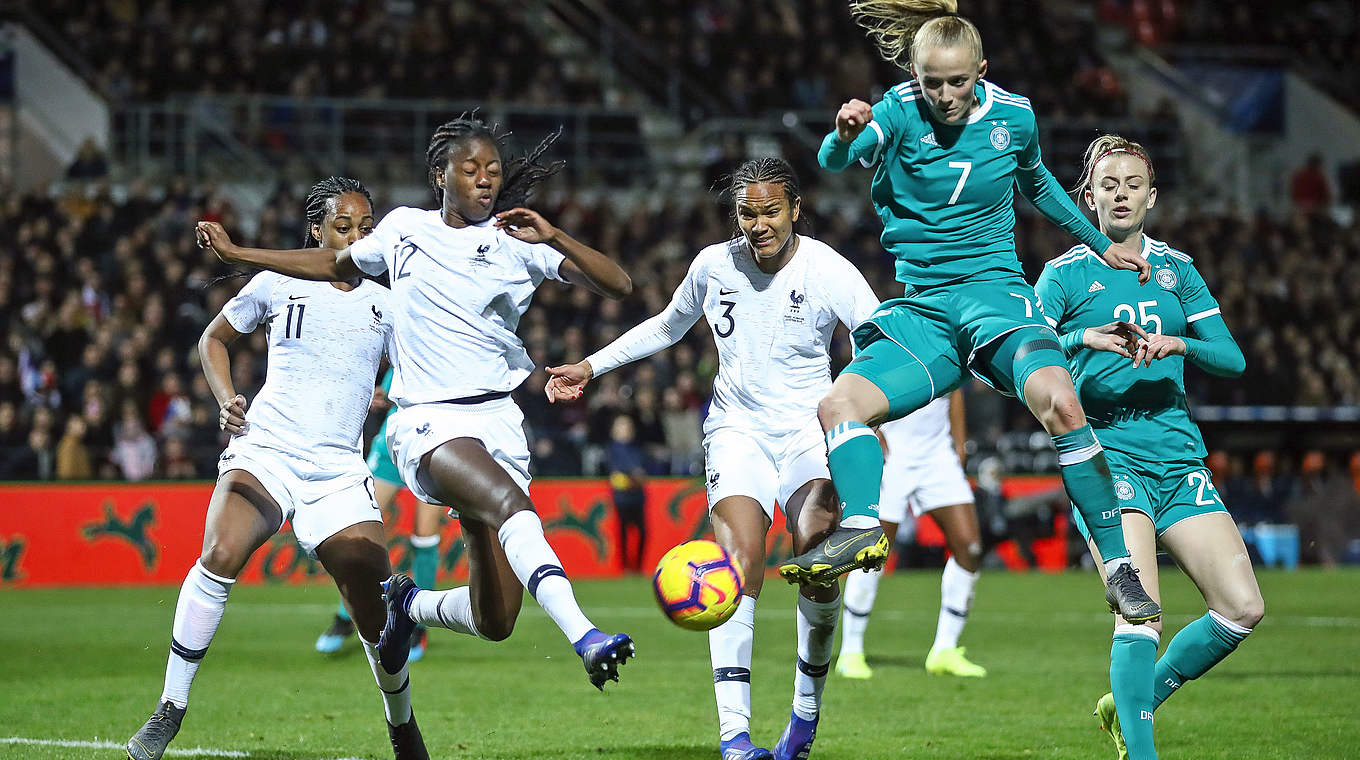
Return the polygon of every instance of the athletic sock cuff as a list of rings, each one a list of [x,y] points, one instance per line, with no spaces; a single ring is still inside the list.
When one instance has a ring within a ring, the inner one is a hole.
[[[1160,644],[1160,634],[1157,630],[1146,625],[1134,625],[1125,623],[1117,626],[1114,632],[1114,637],[1117,639],[1122,636],[1142,637],[1149,639],[1155,644]]]
[[[1092,427],[1088,424],[1082,427],[1064,434],[1053,436],[1052,440],[1058,452],[1058,462],[1060,466],[1065,466],[1082,463],[1091,459],[1101,452],[1102,448],[1095,436]]]
[[[408,539],[411,546],[417,549],[430,548],[436,547],[440,544],[441,535],[437,533],[429,536],[419,536],[413,535]]]
[[[825,602],[814,601],[800,595],[797,600],[797,609],[804,618],[815,624],[823,624],[834,623],[839,613],[841,600],[838,594],[836,599]]]
[[[1238,643],[1249,635],[1253,629],[1241,626],[1233,622],[1221,614],[1214,610],[1210,609],[1207,613],[1212,622],[1222,629],[1221,634],[1227,638],[1233,639],[1233,643]]]
[[[872,429],[862,423],[856,422],[846,422],[834,426],[826,435],[826,441],[828,453],[855,438],[863,436],[876,437]]]
[[[231,578],[227,578],[217,575],[206,569],[203,565],[201,559],[195,562],[195,569],[207,578],[225,586],[231,586],[237,581]]]

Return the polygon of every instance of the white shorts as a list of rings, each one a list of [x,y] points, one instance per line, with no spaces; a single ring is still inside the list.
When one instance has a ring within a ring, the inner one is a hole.
[[[219,459],[219,477],[233,470],[241,470],[255,477],[283,511],[283,517],[290,522],[297,541],[311,557],[315,557],[316,547],[330,537],[350,526],[367,521],[382,522],[382,514],[372,492],[372,478],[362,460],[356,454],[354,464],[321,469],[306,459],[271,448],[248,443],[240,438],[234,438]]]
[[[909,508],[914,517],[945,506],[974,503],[973,492],[956,454],[952,448],[944,447],[924,461],[915,460],[912,467],[895,466],[891,458],[885,464],[880,493],[879,516],[881,520],[899,524],[905,523]]]
[[[723,499],[732,496],[748,496],[758,502],[772,521],[776,502],[783,508],[798,489],[813,479],[830,479],[823,435],[818,422],[813,418],[808,426],[794,433],[776,437],[737,428],[720,428],[707,435],[704,439],[709,510]]]
[[[524,429],[524,416],[513,399],[508,397],[474,404],[439,402],[412,405],[398,410],[388,421],[387,443],[392,457],[405,484],[420,501],[443,506],[451,506],[438,500],[421,486],[417,474],[422,457],[444,443],[459,438],[471,438],[480,441],[494,459],[527,495],[531,478],[529,470],[530,455]]]

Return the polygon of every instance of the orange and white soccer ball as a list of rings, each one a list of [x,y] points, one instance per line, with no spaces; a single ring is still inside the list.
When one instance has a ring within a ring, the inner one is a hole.
[[[709,630],[727,621],[736,612],[744,583],[741,571],[731,554],[715,541],[693,540],[677,545],[662,557],[653,576],[653,586],[657,601],[665,615],[678,626],[691,630]]]

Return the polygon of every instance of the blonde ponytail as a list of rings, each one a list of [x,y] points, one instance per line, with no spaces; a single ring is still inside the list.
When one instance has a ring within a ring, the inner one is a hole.
[[[908,68],[919,52],[928,48],[965,45],[971,48],[977,62],[981,62],[984,56],[980,34],[971,22],[957,14],[958,0],[852,0],[850,7],[852,17],[869,35],[879,50],[882,58],[903,68]]]

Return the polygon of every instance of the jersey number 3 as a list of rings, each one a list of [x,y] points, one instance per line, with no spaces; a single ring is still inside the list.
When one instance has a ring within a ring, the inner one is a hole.
[[[732,301],[724,300],[718,303],[725,308],[718,321],[714,325],[714,330],[716,335],[721,338],[729,337],[733,332],[735,328],[735,321],[731,314],[732,310],[736,304]],[[724,328],[723,321],[727,322]]]

